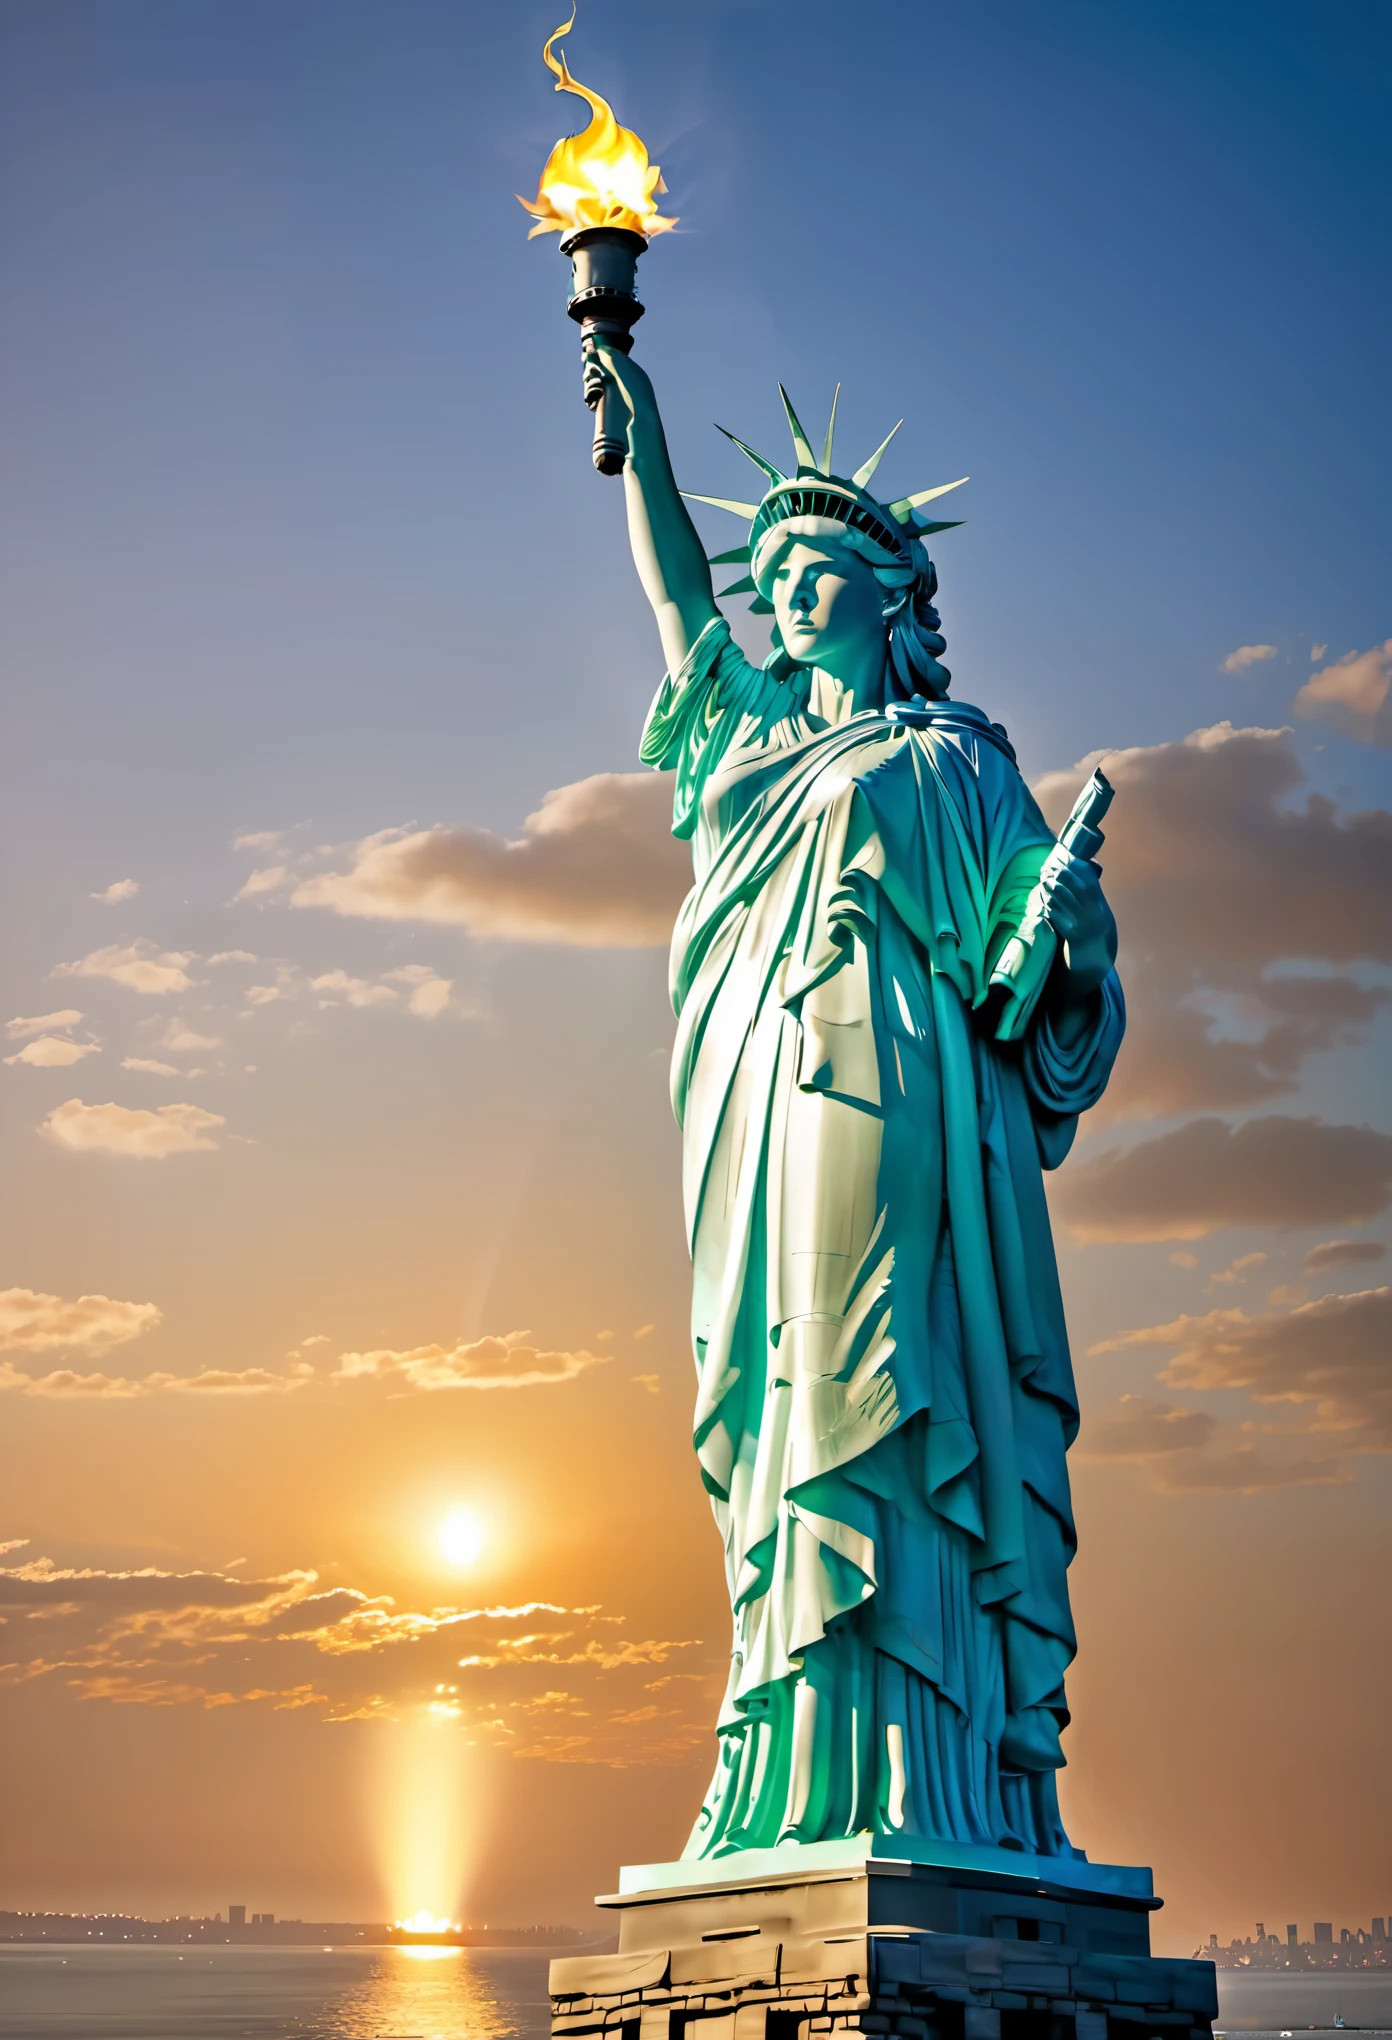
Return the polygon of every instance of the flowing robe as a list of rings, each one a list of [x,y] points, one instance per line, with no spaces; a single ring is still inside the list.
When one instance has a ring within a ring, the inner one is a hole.
[[[1092,999],[1081,1034],[1061,1042],[1041,1002],[1020,1043],[1002,1047],[984,1022],[990,971],[1054,842],[999,731],[975,708],[937,704],[920,728],[865,710],[837,723],[810,712],[807,669],[787,682],[748,664],[717,619],[658,692],[643,736],[643,762],[676,771],[675,833],[692,837],[695,880],[673,934],[674,1106],[682,1127],[698,1388],[694,1443],[724,1544],[735,1633],[715,1773],[687,1855],[887,1831],[1070,1855],[1054,1789],[1073,1635],[1065,1577],[1075,1544],[1065,1457],[1078,1415],[1041,1172],[1064,1158],[1079,1114],[1103,1092],[1125,1015],[1114,975]]]

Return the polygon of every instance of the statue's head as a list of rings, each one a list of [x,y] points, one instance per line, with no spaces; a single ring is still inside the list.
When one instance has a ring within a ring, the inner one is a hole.
[[[721,593],[753,593],[752,611],[774,615],[774,662],[814,665],[834,660],[834,653],[871,630],[884,635],[893,686],[902,695],[945,695],[951,675],[937,658],[945,648],[933,602],[938,577],[923,541],[929,534],[955,526],[919,518],[919,506],[961,484],[952,482],[883,504],[866,489],[898,426],[849,480],[831,473],[835,402],[819,462],[780,384],[798,461],[795,474],[787,477],[732,434],[727,434],[770,479],[770,488],[757,506],[703,495],[692,498],[751,518],[749,545],[716,556],[712,564],[745,562],[748,575]]]

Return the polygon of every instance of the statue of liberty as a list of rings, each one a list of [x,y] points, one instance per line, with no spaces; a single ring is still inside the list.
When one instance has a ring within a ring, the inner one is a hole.
[[[915,1836],[1072,1857],[1055,1795],[1073,1646],[1066,1573],[1075,1545],[1066,1461],[1078,1414],[1041,1171],[1058,1165],[1106,1083],[1124,1028],[1114,924],[1093,863],[1060,847],[1023,782],[1004,731],[977,708],[950,704],[927,535],[945,528],[916,514],[941,489],[882,503],[868,491],[884,446],[847,480],[832,472],[832,430],[818,460],[789,405],[797,467],[788,477],[750,451],[770,485],[757,505],[702,497],[751,520],[738,591],[773,618],[773,653],[760,668],[742,657],[716,604],[708,562],[674,481],[650,379],[604,339],[589,345],[587,384],[624,423],[629,534],[668,663],[641,741],[645,764],[675,773],[674,833],[692,839],[695,881],[674,930],[670,985],[679,1023],[672,1071],[694,1279],[695,1445],[724,1545],[735,1632],[714,1777],[685,1854],[692,1857],[869,1834]],[[1053,963],[1023,1004],[992,986],[1031,901]]]

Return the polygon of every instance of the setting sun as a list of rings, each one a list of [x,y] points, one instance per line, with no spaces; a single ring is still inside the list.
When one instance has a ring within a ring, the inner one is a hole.
[[[439,1549],[452,1564],[463,1566],[471,1565],[479,1559],[487,1541],[484,1529],[477,1516],[469,1510],[460,1508],[450,1511],[440,1525],[437,1537]]]

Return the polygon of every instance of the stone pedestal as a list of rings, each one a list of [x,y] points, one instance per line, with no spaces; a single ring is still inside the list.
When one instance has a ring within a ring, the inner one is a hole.
[[[1217,2008],[1214,1969],[1210,1963],[1150,1956],[1149,1913],[1158,1907],[1148,1870],[1024,1856],[1003,1850],[880,1837],[746,1852],[715,1862],[686,1862],[625,1869],[619,1892],[596,1901],[618,1918],[619,1952],[553,1961],[550,1985],[555,2040],[612,2033],[614,2040],[816,2040],[836,2034],[898,2035],[904,2040],[1208,2040]]]

